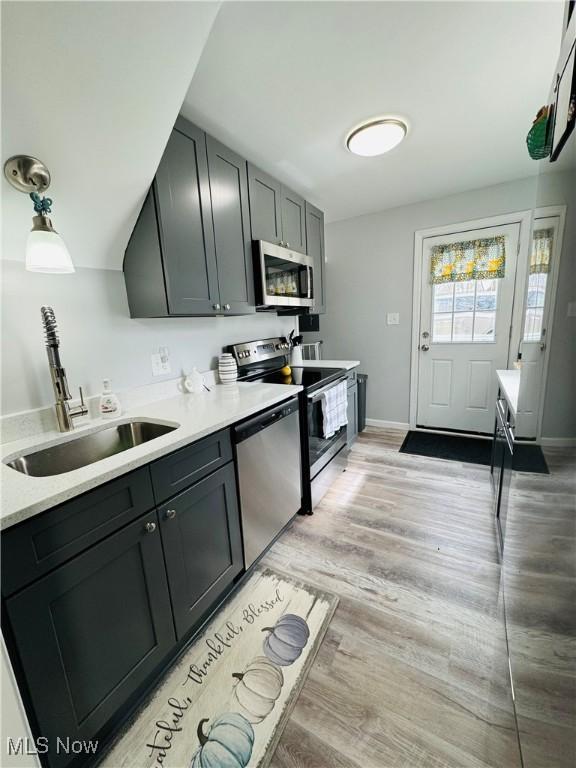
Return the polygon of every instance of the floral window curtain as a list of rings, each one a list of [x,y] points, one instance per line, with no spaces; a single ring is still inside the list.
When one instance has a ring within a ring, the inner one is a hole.
[[[533,236],[533,243],[529,270],[530,274],[548,273],[550,269],[550,260],[552,248],[553,236],[553,229],[545,229],[535,230]]]
[[[488,238],[438,245],[432,247],[431,270],[431,284],[441,283],[467,281],[482,279],[503,278],[505,271],[505,235]]]

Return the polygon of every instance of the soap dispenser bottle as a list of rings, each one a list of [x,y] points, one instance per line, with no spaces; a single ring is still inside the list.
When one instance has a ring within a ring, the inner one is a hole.
[[[121,406],[118,396],[111,390],[111,383],[110,379],[103,379],[103,390],[100,399],[99,410],[102,418],[113,418],[118,417],[121,413]]]

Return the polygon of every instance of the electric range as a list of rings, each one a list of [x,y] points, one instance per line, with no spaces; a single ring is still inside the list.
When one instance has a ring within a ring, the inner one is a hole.
[[[304,388],[300,396],[300,432],[302,467],[302,514],[310,514],[339,472],[346,468],[346,426],[341,427],[335,434],[328,438],[323,436],[322,394],[347,378],[346,369],[317,367],[290,366],[290,372],[286,372],[290,347],[285,338],[276,337],[233,345],[228,348],[237,361],[239,373],[238,380],[242,381],[300,385]]]

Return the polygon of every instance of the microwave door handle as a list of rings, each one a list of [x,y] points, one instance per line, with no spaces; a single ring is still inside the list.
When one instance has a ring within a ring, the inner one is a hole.
[[[307,290],[306,299],[313,299],[313,287],[312,283],[313,277],[312,267],[308,265],[306,266],[307,280]]]

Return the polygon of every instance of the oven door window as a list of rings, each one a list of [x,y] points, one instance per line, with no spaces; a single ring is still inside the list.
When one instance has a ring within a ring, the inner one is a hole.
[[[312,468],[323,456],[337,445],[341,443],[346,434],[346,427],[342,427],[330,438],[323,437],[323,420],[321,399],[315,402],[309,402],[308,407],[308,425],[309,447],[309,463]]]
[[[312,287],[312,270],[307,266],[269,255],[264,255],[264,280],[267,297],[306,298],[313,298]]]

